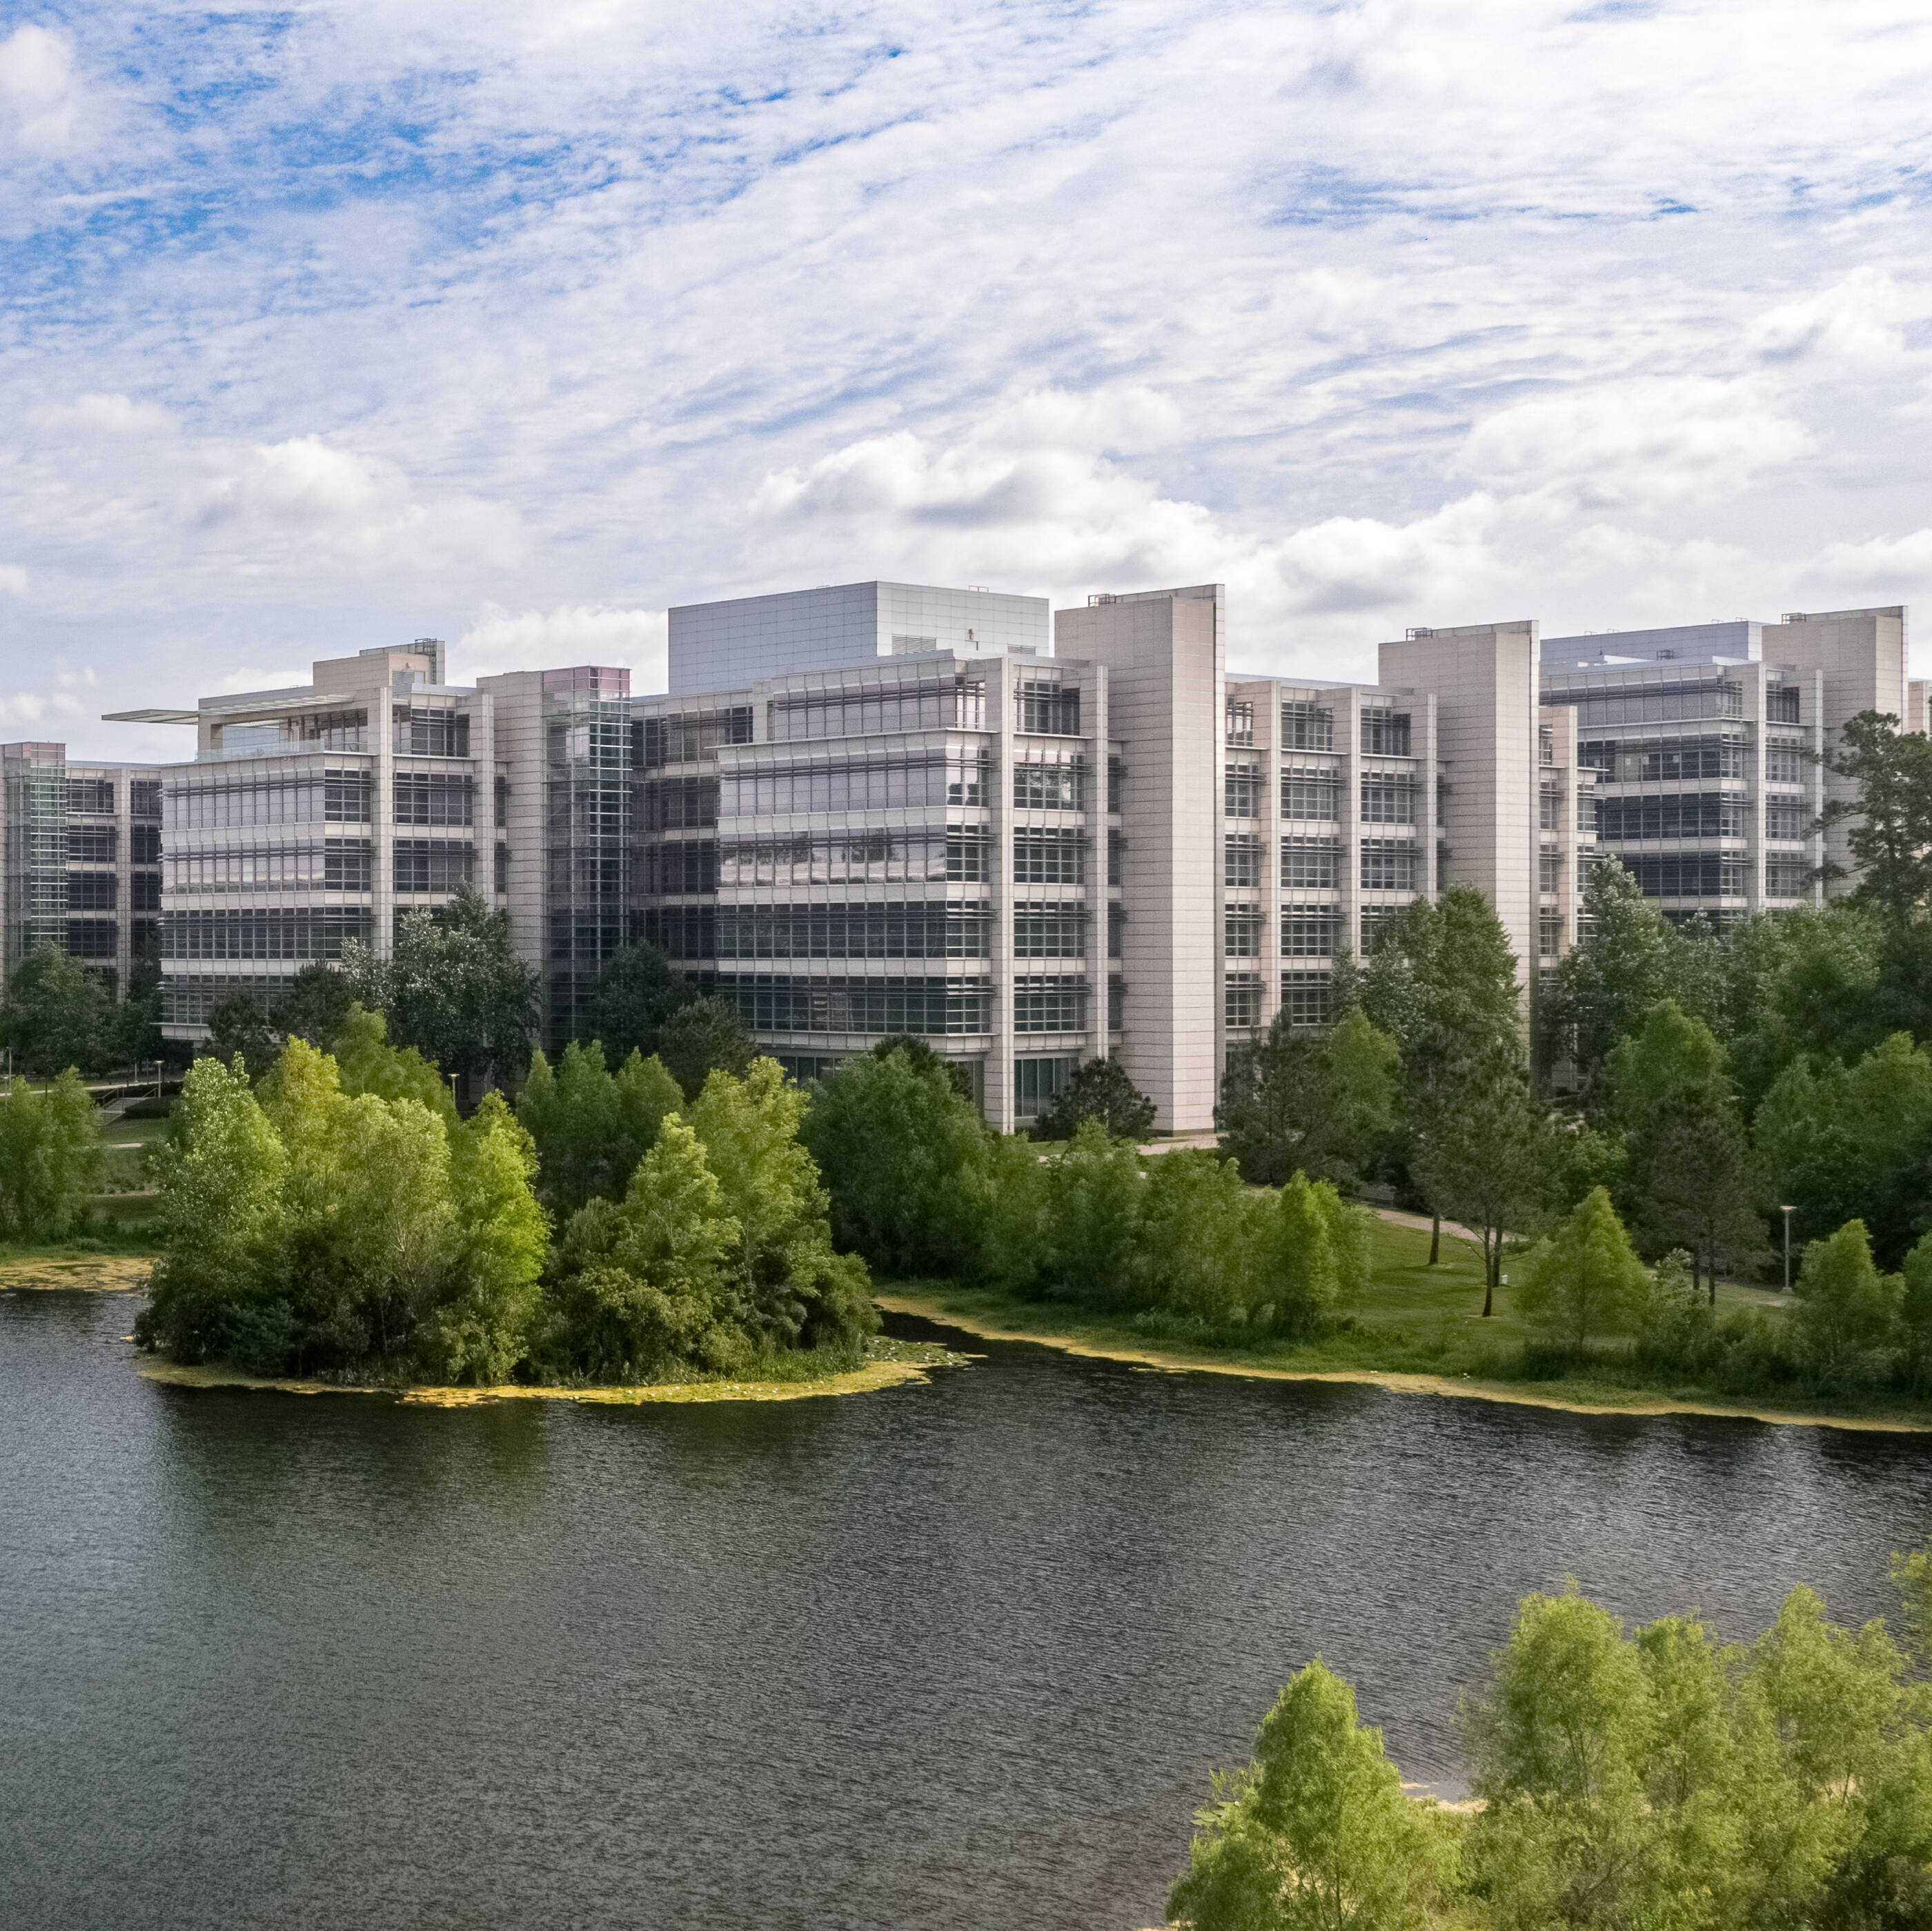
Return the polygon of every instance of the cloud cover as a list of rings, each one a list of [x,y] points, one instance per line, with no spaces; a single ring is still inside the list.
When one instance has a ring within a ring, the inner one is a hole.
[[[902,6],[430,4],[327,2],[272,13],[56,4],[0,41],[0,637],[7,716],[58,720],[76,747],[165,756],[173,738],[87,725],[77,709],[182,701],[234,670],[434,631],[452,639],[457,674],[539,658],[628,662],[655,684],[669,604],[878,574],[1031,590],[1073,602],[1092,589],[1224,579],[1242,666],[1366,670],[1376,639],[1406,626],[1534,613],[1561,631],[1932,595],[1928,181],[1932,22],[1899,0],[1579,5],[1524,0],[1352,0],[1249,7],[1138,0]]]

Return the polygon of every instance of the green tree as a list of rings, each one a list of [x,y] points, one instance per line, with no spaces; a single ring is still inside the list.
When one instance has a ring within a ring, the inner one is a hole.
[[[867,1056],[846,1062],[822,1080],[801,1132],[831,1196],[831,1222],[838,1248],[860,1253],[876,1269],[902,1276],[977,1276],[986,1264],[992,1136],[973,1107],[941,1073],[916,1066],[903,1051],[878,1060]]]
[[[1478,1236],[1484,1258],[1486,1288],[1484,1315],[1492,1314],[1507,1234],[1527,1230],[1542,1213],[1556,1184],[1563,1150],[1546,1117],[1532,1098],[1515,1050],[1492,1045],[1469,1061],[1442,1058],[1412,1119],[1412,1173],[1434,1215],[1460,1221]]]
[[[1545,980],[1540,1006],[1540,1048],[1546,1060],[1568,1060],[1582,1090],[1594,1105],[1595,1083],[1619,1040],[1637,1030],[1654,1006],[1680,988],[1679,945],[1656,906],[1644,897],[1634,876],[1615,858],[1606,858],[1592,868],[1585,882],[1578,942],[1561,958]]]
[[[608,1069],[600,1042],[569,1043],[554,1072],[541,1051],[535,1054],[517,1108],[518,1117],[535,1141],[539,1159],[538,1192],[544,1204],[561,1221],[594,1197],[621,1198],[638,1162],[655,1141],[664,1117],[682,1107],[685,1099],[676,1083],[655,1057],[646,1060],[634,1050],[614,1076]]]
[[[456,1290],[436,1310],[430,1354],[435,1370],[452,1381],[500,1384],[509,1381],[532,1342],[540,1302],[539,1280],[549,1248],[550,1221],[534,1195],[536,1147],[500,1093],[493,1091],[452,1136],[452,1177],[456,1229],[449,1271]]]
[[[255,994],[245,991],[230,993],[213,1003],[208,1017],[208,1043],[210,1055],[227,1063],[240,1057],[253,1079],[259,1080],[268,1072],[281,1051],[284,1037],[277,1030],[262,1000]]]
[[[346,976],[331,963],[314,960],[303,967],[277,1003],[272,1017],[274,1027],[286,1036],[299,1037],[326,1051],[332,1048],[349,1021],[355,1001],[354,989]]]
[[[556,1264],[559,1282],[548,1351],[565,1372],[594,1381],[646,1381],[674,1372],[720,1372],[742,1366],[752,1353],[750,1338],[723,1318],[732,1292],[731,1261],[740,1244],[740,1228],[724,1210],[722,1189],[693,1131],[674,1114],[638,1168],[621,1201],[592,1200],[574,1216],[564,1231]]]
[[[1148,1304],[1216,1326],[1248,1320],[1257,1306],[1250,1203],[1236,1165],[1204,1150],[1188,1149],[1158,1155],[1149,1161],[1134,1264],[1137,1297]]]
[[[674,1013],[700,996],[700,986],[676,972],[666,955],[655,946],[638,942],[626,946],[611,957],[598,976],[591,1008],[591,1033],[620,1062],[634,1051],[646,1059],[656,1052],[662,1027]]]
[[[245,1065],[202,1057],[189,1068],[172,1118],[171,1139],[154,1154],[163,1253],[152,1276],[149,1304],[136,1322],[136,1338],[148,1348],[164,1347],[178,1359],[190,1363],[222,1357],[245,1342],[262,1314],[257,1291],[262,1256],[283,1230],[282,1190],[289,1160],[280,1141],[252,1092]]]
[[[1342,1199],[1334,1185],[1297,1173],[1291,1176],[1270,1204],[1260,1204],[1252,1222],[1257,1245],[1254,1319],[1293,1336],[1312,1336],[1328,1327],[1340,1309],[1359,1299],[1370,1277],[1367,1216]]]
[[[1846,826],[1846,842],[1858,882],[1851,897],[1873,907],[1890,925],[1904,926],[1923,915],[1932,904],[1932,738],[1900,730],[1897,716],[1870,710],[1856,714],[1841,726],[1835,746],[1823,755],[1826,769],[1857,786],[1856,799],[1838,798],[1826,802],[1820,820],[1826,827]],[[1828,864],[1827,875],[1843,877],[1845,868]]]
[[[1644,1296],[1645,1273],[1606,1191],[1599,1187],[1565,1218],[1520,1263],[1516,1299],[1532,1323],[1561,1337],[1568,1346],[1580,1351],[1593,1335],[1628,1326]]]
[[[1117,1058],[1089,1058],[1077,1067],[1068,1084],[1034,1122],[1030,1137],[1039,1141],[1069,1140],[1082,1121],[1096,1120],[1112,1137],[1137,1143],[1153,1133],[1158,1111],[1154,1102],[1138,1089]]]
[[[883,1036],[869,1048],[872,1057],[883,1060],[895,1052],[902,1052],[918,1070],[934,1072],[946,1078],[963,1099],[973,1102],[976,1098],[972,1077],[966,1066],[937,1052],[922,1036],[902,1032]]]
[[[103,1149],[98,1111],[74,1068],[68,1067],[44,1093],[32,1093],[25,1078],[16,1075],[0,1102],[0,1238],[16,1242],[50,1239],[68,1231],[82,1210],[86,1196],[98,1184]]]
[[[1396,1043],[1357,1006],[1322,1030],[1293,1027],[1279,1013],[1262,1040],[1231,1051],[1215,1118],[1223,1154],[1235,1160],[1250,1183],[1280,1186],[1296,1170],[1322,1180],[1357,1182],[1394,1123],[1401,1064]]]
[[[1754,1125],[1757,1145],[1779,1201],[1795,1205],[1799,1234],[1817,1238],[1856,1217],[1869,1226],[1882,1258],[1897,1261],[1922,1225],[1928,1197],[1927,1163],[1932,1156],[1932,1059],[1906,1035],[1887,1038],[1851,1066],[1796,1060],[1779,1076],[1758,1111]]]
[[[352,1003],[338,1033],[332,1054],[342,1093],[352,1098],[370,1094],[386,1101],[410,1099],[453,1126],[458,1111],[450,1090],[436,1065],[412,1046],[391,1045],[385,1015]]]
[[[676,1081],[686,1099],[695,1099],[712,1071],[723,1071],[735,1078],[742,1076],[751,1064],[754,1045],[735,1008],[719,998],[706,996],[682,1005],[664,1024],[658,1036],[657,1057]]]
[[[1190,1870],[1173,1890],[1168,1914],[1190,1931],[1409,1931],[1432,1921],[1454,1866],[1454,1841],[1437,1813],[1406,1797],[1397,1770],[1385,1756],[1380,1731],[1359,1723],[1354,1692],[1317,1659],[1292,1678],[1257,1733],[1253,1761],[1245,1771],[1215,1779],[1216,1801],[1198,1814]]]
[[[826,1195],[799,1130],[810,1102],[806,1091],[788,1082],[777,1061],[756,1058],[742,1080],[714,1070],[687,1117],[718,1180],[723,1208],[738,1228],[734,1317],[764,1348],[839,1348],[850,1351],[879,1324],[863,1261],[833,1251]]]
[[[391,958],[379,961],[362,952],[345,960],[352,989],[363,1004],[380,1006],[397,1044],[415,1048],[448,1075],[485,1075],[500,1081],[516,1077],[527,1061],[538,1020],[539,976],[514,949],[507,913],[492,910],[475,890],[465,884],[441,908],[410,910],[399,920]]]
[[[1112,1137],[1102,1121],[1089,1118],[1078,1122],[1069,1140],[1040,1163],[1043,1184],[1038,1256],[1039,1278],[1042,1283],[1088,1300],[1123,1300],[1132,1292],[1146,1183],[1141,1157],[1130,1142]]]
[[[1904,1367],[1914,1388],[1922,1391],[1932,1378],[1932,1232],[1920,1238],[1905,1257],[1902,1273],[1900,1314]],[[1932,1643],[1925,1646],[1927,1653],[1932,1655]]]
[[[16,966],[6,982],[4,1002],[0,1002],[0,1045],[11,1050],[18,1067],[38,1076],[50,1077],[70,1064],[84,1072],[100,1069],[116,1045],[113,1005],[98,976],[58,947],[49,946],[31,952]]]
[[[1903,1298],[1903,1284],[1898,1276],[1882,1275],[1874,1264],[1868,1232],[1863,1222],[1853,1219],[1826,1240],[1807,1244],[1795,1291],[1798,1303],[1795,1321],[1809,1367],[1825,1383],[1840,1382],[1858,1373],[1866,1357],[1889,1339]]]

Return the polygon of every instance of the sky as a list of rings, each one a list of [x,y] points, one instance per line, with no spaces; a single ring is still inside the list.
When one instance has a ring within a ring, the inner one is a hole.
[[[203,13],[158,0],[16,7],[0,0],[0,736],[64,739],[74,756],[178,757],[181,731],[100,724],[99,713],[305,679],[311,657],[440,634],[455,677],[545,664],[629,664],[637,690],[662,688],[668,605],[876,576],[1050,595],[1225,581],[1234,667],[1370,677],[1377,641],[1409,627],[1535,616],[1550,634],[1932,598],[1932,10],[1908,1],[1324,0],[833,4],[746,0],[721,8],[601,0],[340,0]]]

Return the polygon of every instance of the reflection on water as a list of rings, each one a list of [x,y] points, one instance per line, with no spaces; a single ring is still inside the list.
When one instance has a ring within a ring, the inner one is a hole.
[[[832,1401],[624,1409],[529,1403],[457,1411],[158,1386],[133,1374],[123,1297],[0,1294],[0,1867],[12,1882],[11,1921],[43,1926],[526,1926],[1128,1927],[1156,1923],[1211,1768],[1235,1761],[1281,1681],[1316,1651],[1351,1678],[1409,1777],[1454,1780],[1456,1689],[1479,1672],[1520,1594],[1565,1578],[1632,1617],[1699,1606],[1727,1634],[1752,1633],[1801,1578],[1852,1618],[1882,1610],[1888,1552],[1932,1528],[1932,1448],[1918,1439],[1682,1420],[1592,1418],[1348,1388],[1156,1375],[1004,1345],[930,1384]]]

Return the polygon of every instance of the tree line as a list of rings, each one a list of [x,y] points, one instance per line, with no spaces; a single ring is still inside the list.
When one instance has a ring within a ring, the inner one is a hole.
[[[384,1016],[352,1003],[329,1051],[290,1036],[256,1084],[242,1056],[194,1062],[156,1162],[161,1252],[136,1338],[186,1363],[221,1362],[262,1374],[488,1384],[514,1379],[572,1384],[774,1373],[856,1362],[878,1324],[863,1263],[833,1249],[826,1195],[799,1132],[808,1097],[769,1059],[704,1072],[694,1090],[634,1051],[613,1074],[599,1046],[571,1046],[555,1070],[538,1054],[515,1108],[494,1090],[464,1119],[438,1067],[415,1048],[391,1044]]]
[[[1932,1551],[1894,1559],[1903,1614],[1898,1636],[1879,1620],[1855,1630],[1835,1625],[1808,1588],[1792,1590],[1770,1628],[1750,1644],[1720,1642],[1695,1615],[1664,1618],[1634,1631],[1576,1590],[1526,1598],[1483,1685],[1462,1706],[1472,1801],[1454,1807],[1411,1799],[1376,1729],[1360,1723],[1354,1692],[1317,1658],[1293,1677],[1259,1728],[1249,1765],[1216,1777],[1168,1911],[1184,1931],[1524,1931],[1532,1927],[1666,1927],[1680,1931],[1907,1931],[1932,1919]]]

